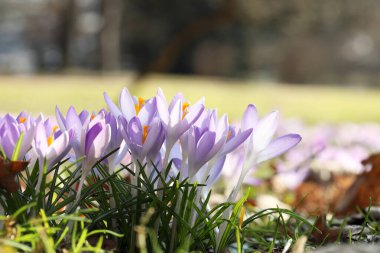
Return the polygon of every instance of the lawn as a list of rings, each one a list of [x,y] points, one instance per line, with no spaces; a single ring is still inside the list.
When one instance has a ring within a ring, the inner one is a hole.
[[[190,102],[194,102],[202,96],[206,97],[206,105],[210,108],[217,107],[220,113],[228,113],[233,120],[240,117],[247,104],[254,103],[262,114],[266,113],[274,109],[279,109],[284,117],[297,117],[311,123],[324,121],[333,122],[355,122],[380,121],[380,90],[355,87],[321,86],[307,85],[303,86],[257,82],[194,77],[153,75],[135,83],[131,87],[132,79],[131,75],[63,75],[14,77],[6,76],[0,77],[0,113],[8,112],[17,113],[22,110],[26,110],[36,114],[40,112],[53,115],[56,104],[65,111],[70,105],[74,105],[77,109],[86,109],[95,111],[105,106],[102,93],[106,90],[111,98],[117,99],[118,94],[123,86],[128,86],[134,95],[145,97],[150,97],[155,94],[157,87],[161,87],[169,98],[179,91],[183,92]]]

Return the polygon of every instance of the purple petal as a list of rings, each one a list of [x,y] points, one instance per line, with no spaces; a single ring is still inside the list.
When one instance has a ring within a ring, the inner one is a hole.
[[[156,114],[157,109],[157,105],[156,98],[154,98],[147,101],[146,101],[145,105],[141,108],[139,113],[138,114],[138,118],[139,118],[142,125],[150,125],[150,123],[153,119]]]
[[[257,153],[265,149],[267,145],[271,142],[271,140],[277,129],[278,125],[278,111],[274,111],[259,121],[256,128],[255,128],[253,134],[252,132],[253,137],[254,149]]]
[[[216,140],[225,139],[223,140],[224,142],[227,135],[229,130],[229,127],[228,118],[226,114],[224,114],[219,121],[219,122],[215,131],[216,131]]]
[[[104,154],[105,156],[105,151],[109,142],[110,138],[110,126],[106,125],[99,133],[94,139],[92,144],[89,149],[88,153],[86,155],[86,159],[87,165],[88,165],[90,169],[96,161],[100,159]]]
[[[254,129],[255,129],[258,123],[259,119],[256,107],[254,105],[250,104],[245,111],[243,115],[241,126],[242,131],[244,131],[251,128]]]
[[[120,107],[123,114],[126,118],[128,121],[132,119],[132,117],[136,116],[136,112],[134,100],[133,99],[127,88],[123,88],[123,89],[120,95],[119,102]]]
[[[197,166],[201,167],[208,160],[206,160],[209,153],[215,143],[215,139],[216,135],[215,132],[206,132],[200,139],[197,145],[195,153],[195,157],[192,159],[196,159],[198,161]]]
[[[1,144],[7,158],[10,159],[12,156],[16,143],[18,139],[19,138],[15,139],[12,136],[12,130],[10,130],[9,128],[4,131],[4,135],[2,139],[1,140],[2,143]]]
[[[46,155],[47,149],[48,151],[47,135],[44,124],[40,123],[37,126],[35,136],[35,140],[36,146],[35,144],[37,154],[42,158],[42,157]]]
[[[104,94],[104,98],[108,107],[110,111],[115,117],[120,117],[118,116],[122,115],[122,112],[120,110],[113,102],[109,97],[105,91]]]
[[[175,127],[182,119],[182,102],[181,100],[177,100],[173,106],[172,110],[170,112],[170,127]]]
[[[230,138],[226,143],[223,148],[222,153],[223,154],[225,155],[233,151],[234,150],[241,144],[251,135],[252,131],[252,129],[248,129],[248,130],[242,132],[233,137],[230,137]]]
[[[46,155],[46,159],[50,165],[53,165],[61,160],[62,160],[62,158],[66,156],[70,149],[71,148],[70,143],[73,137],[73,130],[69,130],[71,131],[66,131],[63,133],[56,139],[54,141],[49,148],[49,150],[47,154]]]
[[[60,129],[65,130],[66,130],[66,123],[65,123],[66,121],[58,107],[57,105],[56,107],[56,111],[55,109],[56,115],[56,117],[57,123],[60,128]]]
[[[150,158],[148,159],[152,159],[159,154],[160,149],[161,150],[163,143],[165,139],[165,137],[163,127],[161,123],[160,122],[160,127],[159,131],[156,136],[156,139],[155,139],[153,144],[150,149],[148,154],[146,155]]]
[[[143,127],[142,126],[140,121],[137,117],[133,117],[128,124],[127,132],[128,136],[129,139],[134,143],[140,146],[142,146]]]
[[[62,130],[74,129],[78,143],[79,141],[80,135],[82,128],[82,124],[76,112],[75,108],[71,106],[68,111],[66,117],[66,128],[65,128]]]
[[[159,136],[162,132],[162,125],[160,121],[156,121],[151,125],[149,130],[145,141],[143,145],[143,154],[145,155],[151,150]],[[159,148],[158,149],[159,151]]]
[[[88,111],[84,110],[78,115],[78,116],[82,125],[88,120],[89,117],[90,119],[90,115]]]
[[[161,96],[157,96],[156,98],[157,108],[158,113],[163,124],[166,129],[168,128],[169,122],[169,115],[168,108],[166,102]]]
[[[226,158],[226,156],[221,157],[223,158],[218,159],[218,160],[213,167],[210,172],[210,173],[209,177],[207,181],[207,185],[210,186],[215,183],[215,182],[219,177],[223,168]]]
[[[204,105],[202,104],[195,104],[192,106],[190,106],[189,110],[184,119],[189,125],[192,125],[200,116],[204,109]]]
[[[85,143],[85,147],[84,151],[86,156],[89,152],[90,147],[92,146],[94,141],[97,136],[103,129],[102,123],[98,122],[90,129],[89,130],[86,134]]]
[[[301,136],[297,134],[289,134],[280,137],[271,142],[264,150],[259,153],[257,160],[258,163],[268,160],[277,156],[280,155],[296,145],[302,140]]]
[[[184,95],[181,93],[177,93],[173,98],[170,104],[168,110],[169,108],[169,112],[170,112],[174,109],[173,108],[178,100],[180,101],[184,101]]]

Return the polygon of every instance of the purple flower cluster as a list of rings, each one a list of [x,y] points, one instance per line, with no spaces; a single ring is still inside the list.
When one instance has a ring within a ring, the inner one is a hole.
[[[226,156],[240,146],[244,147],[243,159],[244,163],[239,182],[235,189],[235,193],[240,187],[241,183],[248,171],[259,163],[279,155],[296,145],[302,138],[296,134],[289,134],[273,139],[275,133],[278,126],[278,112],[273,112],[260,120],[256,109],[253,105],[249,105],[244,113],[240,128],[230,125],[227,115],[218,116],[217,110],[205,108],[203,98],[191,106],[180,92],[171,101],[167,101],[163,92],[159,88],[156,96],[146,100],[132,96],[125,87],[121,92],[117,106],[105,92],[104,97],[109,111],[104,109],[93,115],[85,110],[78,113],[74,107],[70,107],[65,115],[56,107],[56,119],[46,119],[40,114],[36,119],[23,112],[16,119],[8,114],[0,119],[0,146],[2,155],[8,159],[38,161],[40,168],[40,175],[48,168],[52,168],[57,162],[69,155],[72,160],[76,160],[81,168],[81,178],[78,191],[78,197],[86,177],[97,161],[113,151],[118,150],[104,160],[110,171],[125,161],[133,161],[133,170],[138,171],[137,163],[147,164],[146,169],[148,173],[156,173],[155,167],[160,171],[167,168],[169,161],[173,161],[169,175],[176,175],[180,173],[181,179],[187,178],[191,181],[205,183],[210,187],[218,178],[225,164]],[[22,141],[20,147],[15,154],[15,147],[18,141]],[[36,190],[39,190],[40,179]]]

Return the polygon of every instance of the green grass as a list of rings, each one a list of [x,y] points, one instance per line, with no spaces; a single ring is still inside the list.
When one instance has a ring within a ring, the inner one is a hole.
[[[299,118],[311,123],[320,122],[355,122],[380,121],[380,90],[376,89],[352,88],[332,86],[311,86],[281,85],[269,83],[259,83],[251,81],[223,80],[225,79],[176,76],[165,76],[153,75],[130,86],[132,82],[132,75],[75,75],[20,77],[0,77],[0,113],[8,112],[17,113],[23,109],[35,113],[41,112],[52,115],[56,104],[65,111],[70,105],[74,105],[78,110],[85,109],[95,111],[105,106],[103,98],[103,91],[107,91],[110,96],[116,100],[120,91],[123,86],[129,86],[134,95],[145,97],[150,97],[155,94],[157,87],[162,87],[168,99],[180,90],[190,102],[194,102],[201,97],[205,96],[207,108],[218,108],[219,113],[228,113],[231,119],[239,119],[248,103],[254,103],[258,108],[260,113],[264,114],[274,109],[279,109],[284,117]]]

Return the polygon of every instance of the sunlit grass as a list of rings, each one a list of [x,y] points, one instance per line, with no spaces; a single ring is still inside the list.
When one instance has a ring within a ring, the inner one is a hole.
[[[183,92],[190,102],[194,102],[204,96],[206,100],[207,107],[218,108],[220,113],[228,113],[233,120],[239,118],[248,103],[254,103],[262,114],[275,109],[279,109],[284,117],[297,117],[309,122],[327,121],[332,122],[351,121],[355,122],[372,121],[380,121],[380,90],[372,89],[348,88],[333,86],[312,86],[282,85],[244,81],[176,76],[150,76],[136,83],[131,87],[132,80],[130,75],[103,75],[83,76],[66,75],[62,76],[10,77],[0,77],[0,113],[9,112],[16,113],[22,110],[26,110],[35,113],[41,112],[52,115],[56,104],[65,111],[72,104],[79,110],[84,109],[96,111],[105,106],[102,92],[107,91],[109,96],[117,100],[118,94],[123,86],[129,86],[134,95],[145,97],[150,97],[155,94],[157,87],[161,87],[169,98],[179,91]]]

